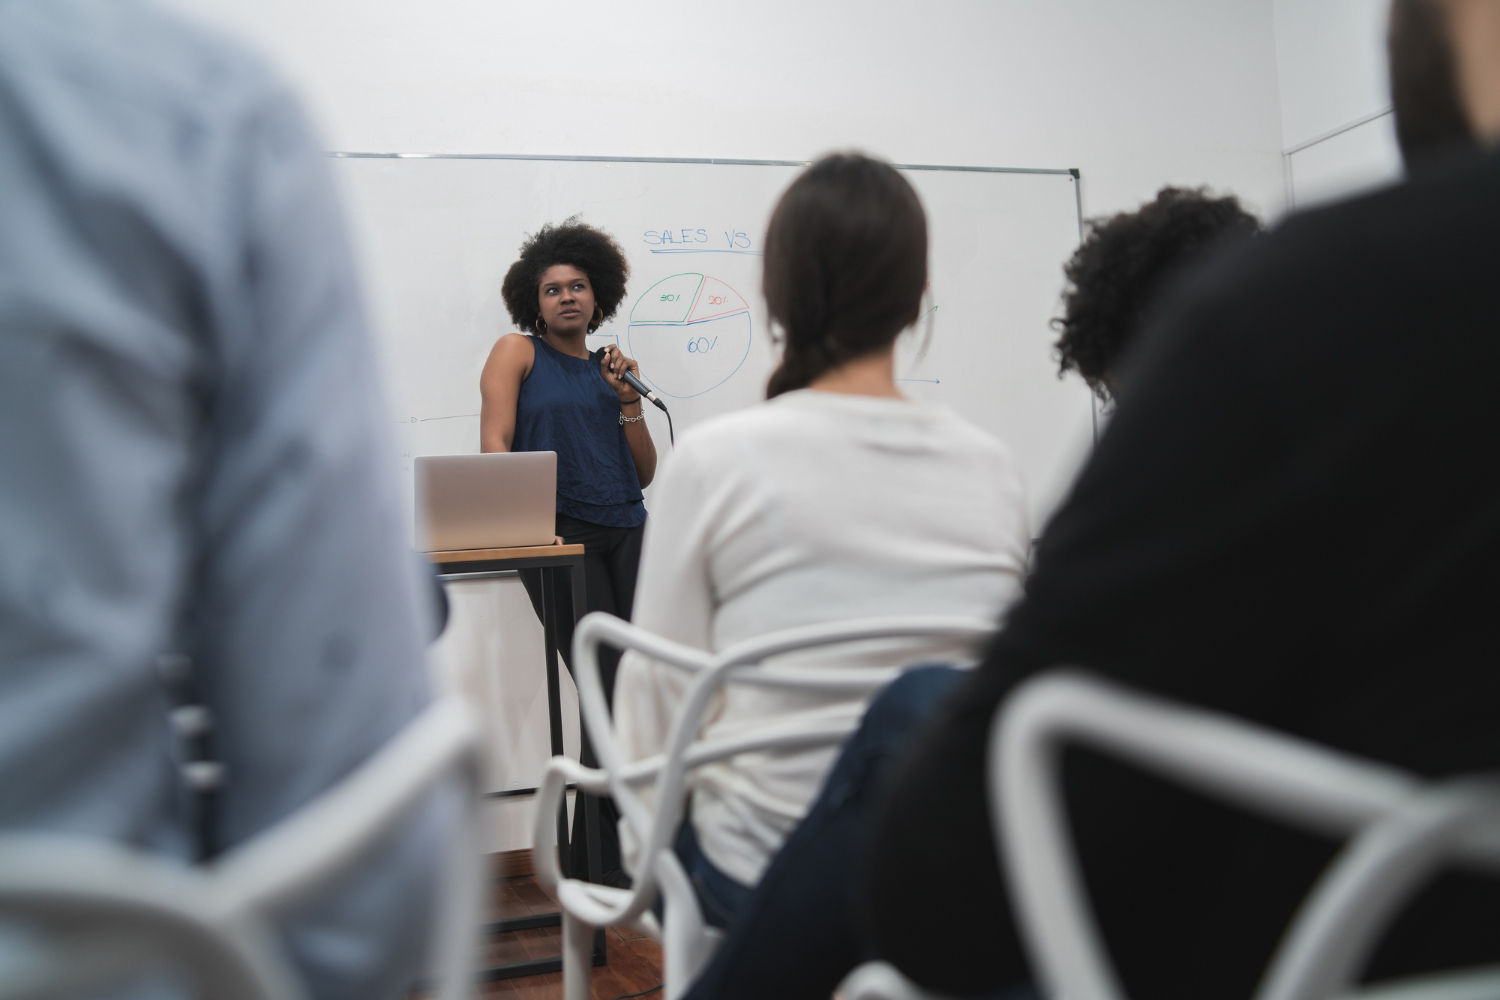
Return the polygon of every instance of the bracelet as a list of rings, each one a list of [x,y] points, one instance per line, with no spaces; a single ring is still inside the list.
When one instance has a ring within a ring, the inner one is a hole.
[[[633,400],[617,400],[621,406],[634,404],[640,402],[642,397],[638,394]]]
[[[633,417],[627,417],[622,413],[619,414],[619,423],[622,425],[629,423],[635,423],[644,420],[644,412]]]

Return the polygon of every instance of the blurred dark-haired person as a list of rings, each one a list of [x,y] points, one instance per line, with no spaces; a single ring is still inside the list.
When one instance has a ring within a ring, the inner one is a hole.
[[[609,234],[572,218],[559,225],[546,225],[525,241],[503,280],[501,292],[513,321],[523,332],[503,335],[494,346],[481,374],[481,452],[552,451],[557,454],[556,534],[569,544],[584,544],[588,611],[601,611],[631,619],[646,514],[642,491],[654,478],[658,456],[642,411],[643,400],[619,375],[639,367],[612,344],[596,360],[587,348],[586,337],[614,315],[625,295],[630,268],[621,249]],[[602,864],[606,883],[624,885],[612,802],[603,800]],[[558,610],[558,651],[571,670],[573,617],[571,589],[558,579],[552,595]],[[599,656],[605,696],[612,697],[619,653],[605,648]],[[524,570],[520,575],[539,618],[544,603],[540,570]],[[573,837],[575,871],[583,868],[585,840]],[[582,833],[582,810],[575,810],[575,833]]]
[[[289,89],[239,47],[137,0],[8,0],[0,5],[0,467],[0,830],[109,839],[184,862],[242,844],[345,777],[420,712],[429,697],[424,661],[430,595],[413,562],[359,288],[323,152]],[[318,893],[277,930],[314,997],[359,1000],[402,995],[422,968],[439,858],[457,798],[441,792],[344,879]],[[215,753],[224,770],[214,838],[195,844],[195,824],[174,763],[168,686],[157,669],[166,656],[189,659],[198,696],[213,712]],[[182,994],[149,983],[131,997]]]
[[[1149,308],[1173,275],[1199,260],[1208,249],[1230,240],[1260,233],[1260,222],[1232,196],[1215,197],[1203,190],[1170,186],[1162,188],[1153,200],[1134,210],[1090,221],[1086,237],[1065,266],[1064,314],[1052,322],[1060,335],[1055,347],[1061,374],[1076,371],[1102,401],[1111,401],[1119,367]]]
[[[935,665],[907,671],[874,698],[854,735],[846,742],[804,820],[791,833],[737,913],[725,939],[693,987],[688,999],[744,1000],[773,995],[791,1000],[822,1000],[870,952],[859,920],[858,862],[867,845],[873,807],[901,751],[922,722],[963,679],[963,671]],[[1092,221],[1089,234],[1066,265],[1065,314],[1053,323],[1063,332],[1057,348],[1063,371],[1079,370],[1103,400],[1150,303],[1175,276],[1223,243],[1259,232],[1259,223],[1232,197],[1213,197],[1201,191],[1169,187],[1140,209]]]
[[[1493,707],[1500,698],[1500,675],[1492,666],[1500,638],[1500,516],[1500,405],[1492,384],[1500,365],[1500,155],[1500,5],[1489,0],[1395,0],[1392,12],[1392,88],[1410,179],[1400,186],[1301,215],[1207,265],[1156,307],[1120,376],[1118,409],[1093,456],[1039,544],[1035,571],[983,664],[920,732],[879,809],[864,879],[871,931],[880,953],[925,987],[965,997],[1015,986],[1031,977],[1000,874],[985,801],[984,744],[995,708],[1025,676],[1062,663],[1434,778],[1495,769],[1500,757]],[[1127,994],[1147,998],[1250,997],[1289,919],[1339,845],[1207,800],[1081,751],[1064,768],[1067,806],[1090,897]],[[1428,885],[1389,929],[1362,973],[1366,982],[1496,962],[1500,883],[1457,870]]]
[[[843,153],[815,162],[791,184],[772,213],[765,244],[763,287],[770,319],[781,332],[783,351],[763,404],[717,418],[686,433],[663,470],[643,556],[635,621],[665,638],[709,651],[776,630],[815,623],[907,613],[995,614],[1018,590],[1027,558],[1028,534],[1016,465],[1003,445],[942,407],[911,401],[898,392],[893,373],[895,340],[916,319],[927,276],[927,226],[922,206],[908,182],[888,163]],[[835,756],[832,748],[739,757],[697,770],[691,804],[677,844],[711,924],[726,925],[818,791]],[[627,760],[661,754],[684,688],[681,676],[632,653],[622,661],[615,704],[616,721]],[[859,718],[865,698],[747,691],[731,686],[705,720],[707,736],[770,718],[815,722]],[[891,641],[796,658],[795,664],[898,668],[920,662],[972,662],[972,651],[947,644]]]

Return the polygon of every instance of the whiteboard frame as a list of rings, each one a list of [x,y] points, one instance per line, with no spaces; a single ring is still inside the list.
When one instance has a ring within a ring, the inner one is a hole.
[[[811,165],[814,161],[761,159],[579,155],[543,154],[467,153],[341,151],[328,151],[327,156],[338,158],[373,159],[465,159],[543,161],[661,163],[712,165],[764,166],[798,167]],[[892,164],[896,169],[910,170],[1055,175],[1071,175],[1076,181],[1082,179],[1079,168],[1036,168],[917,164]]]

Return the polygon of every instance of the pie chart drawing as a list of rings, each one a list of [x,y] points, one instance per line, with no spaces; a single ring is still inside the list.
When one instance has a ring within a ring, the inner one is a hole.
[[[627,352],[639,362],[643,378],[661,393],[676,398],[689,398],[709,391],[732,377],[748,356],[751,342],[751,320],[747,301],[724,281],[699,273],[679,273],[657,282],[641,295],[631,310],[627,332]]]

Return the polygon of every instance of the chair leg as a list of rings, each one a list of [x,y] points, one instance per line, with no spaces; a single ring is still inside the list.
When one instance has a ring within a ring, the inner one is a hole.
[[[565,911],[563,915],[563,956],[564,1000],[589,1000],[590,996],[592,968],[592,952],[594,928],[572,916]]]
[[[476,768],[471,768],[464,791],[463,815],[445,864],[442,911],[437,924],[439,936],[433,947],[441,978],[436,1000],[470,1000],[476,991],[472,971],[476,966],[479,948],[479,932],[481,907],[480,888],[485,882],[479,843],[479,794]]]
[[[675,855],[670,853],[657,864],[665,906],[662,940],[665,967],[664,1000],[675,1000],[685,994],[711,956],[720,938],[706,927],[692,886]]]

